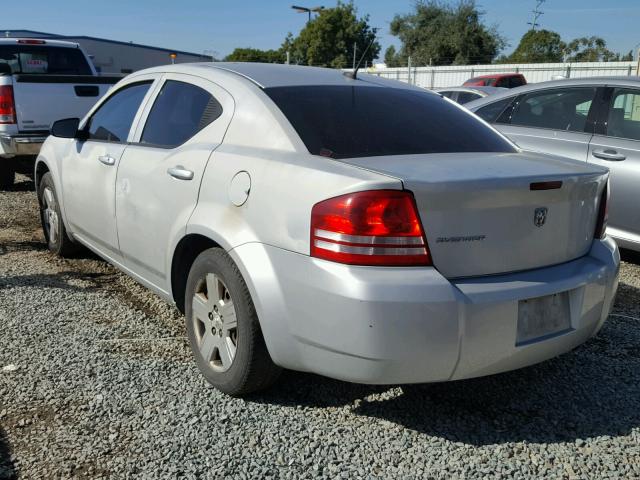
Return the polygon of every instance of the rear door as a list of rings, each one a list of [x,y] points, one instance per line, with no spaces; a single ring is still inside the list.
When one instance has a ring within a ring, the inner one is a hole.
[[[640,88],[615,87],[606,89],[602,113],[596,127],[596,133],[590,143],[588,161],[610,168],[611,193],[609,215],[609,232],[616,238],[640,244],[640,210],[637,205],[640,198]]]
[[[114,261],[120,260],[115,214],[115,185],[117,168],[139,111],[149,93],[153,80],[148,77],[121,87],[106,99],[88,119],[83,127],[89,139],[83,140],[72,140],[66,155],[61,164],[62,191],[64,196],[66,216],[73,234]]]
[[[116,210],[119,241],[125,264],[132,271],[162,291],[170,291],[167,280],[170,267],[170,254],[175,239],[181,236],[196,205],[202,177],[211,153],[221,143],[233,113],[233,99],[226,91],[212,82],[191,75],[167,74],[163,77],[163,83],[153,103],[149,102],[131,145],[127,148],[121,160],[117,177]]]
[[[495,126],[523,149],[528,150],[559,155],[586,162],[589,143],[592,135],[592,123],[588,121],[596,91],[596,87],[586,87],[570,87],[543,89],[527,93],[519,97],[500,115]]]

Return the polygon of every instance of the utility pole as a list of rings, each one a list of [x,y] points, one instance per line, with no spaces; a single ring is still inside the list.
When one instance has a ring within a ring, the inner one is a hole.
[[[286,64],[289,65],[290,63],[290,52],[288,49],[286,52]]]
[[[533,18],[531,22],[527,22],[528,25],[531,25],[531,30],[536,30],[536,27],[540,26],[539,25],[538,20],[541,15],[545,13],[539,9],[546,0],[536,0],[536,6],[534,10],[532,11],[533,15]]]

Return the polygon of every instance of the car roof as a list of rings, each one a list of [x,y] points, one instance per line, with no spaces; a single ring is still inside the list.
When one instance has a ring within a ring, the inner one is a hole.
[[[280,64],[243,62],[205,62],[201,63],[187,63],[171,65],[166,65],[138,71],[135,74],[164,72],[181,73],[191,73],[206,77],[207,72],[212,73],[216,70],[229,72],[241,76],[262,88],[268,88],[288,86],[315,86],[319,85],[352,86],[384,86],[424,91],[424,89],[413,85],[368,74],[364,72],[358,72],[356,81],[349,77],[341,70],[328,68]]]
[[[473,77],[466,81],[476,80],[477,79],[496,78],[500,78],[518,76],[522,76],[522,74],[520,73],[513,72],[511,73],[503,73],[489,74],[478,76]]]
[[[438,88],[433,90],[437,92],[451,91],[479,93],[483,93],[489,95],[495,94],[509,90],[503,87],[481,86],[459,86],[458,87],[454,87]]]
[[[55,46],[71,48],[79,48],[79,44],[75,42],[71,42],[67,41],[47,39],[37,38],[0,38],[0,45],[24,45],[31,46],[28,44],[21,44],[17,42],[20,40],[32,40],[40,42],[40,41],[45,42],[33,45],[36,46]]]
[[[640,76],[602,76],[600,77],[589,77],[568,79],[564,79],[528,84],[510,89],[506,89],[505,91],[489,97],[481,98],[465,104],[465,108],[472,109],[509,97],[533,91],[551,88],[570,86],[598,86],[611,85],[640,87]]]

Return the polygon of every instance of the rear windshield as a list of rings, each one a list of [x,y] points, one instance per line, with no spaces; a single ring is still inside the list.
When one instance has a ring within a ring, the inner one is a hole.
[[[462,152],[515,152],[514,147],[494,131],[472,115],[439,96],[432,93],[399,88],[335,86],[268,87],[265,91],[286,116],[305,144],[311,154],[336,158],[348,158],[372,156]]]
[[[81,50],[77,48],[59,47],[40,45],[1,45],[0,50],[0,63],[8,64],[13,74],[47,74],[70,75],[91,75],[92,72],[86,59]]]

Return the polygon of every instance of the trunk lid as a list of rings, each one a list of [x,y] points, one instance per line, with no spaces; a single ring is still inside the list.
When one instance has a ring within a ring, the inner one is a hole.
[[[597,217],[600,194],[605,186],[608,174],[604,168],[555,156],[528,153],[465,153],[356,158],[341,161],[400,179],[406,188],[414,194],[435,267],[446,277],[454,278],[497,274],[544,267],[569,261],[587,254],[592,244]],[[532,190],[531,183],[561,181],[561,188]]]

